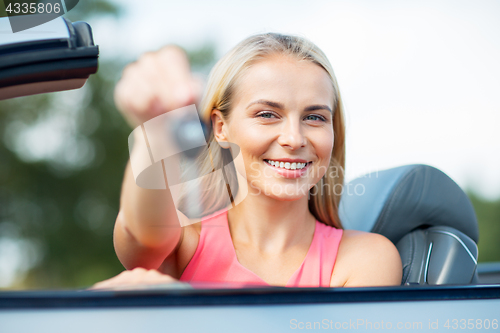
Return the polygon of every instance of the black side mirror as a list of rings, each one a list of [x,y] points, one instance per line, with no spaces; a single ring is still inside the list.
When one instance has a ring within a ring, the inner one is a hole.
[[[86,22],[78,22],[72,23],[62,16],[46,23],[18,33],[9,33],[11,29],[7,16],[0,19],[0,32],[3,36],[0,40],[0,100],[36,94],[82,88],[89,76],[97,72],[99,51],[98,46],[94,45],[91,27]]]

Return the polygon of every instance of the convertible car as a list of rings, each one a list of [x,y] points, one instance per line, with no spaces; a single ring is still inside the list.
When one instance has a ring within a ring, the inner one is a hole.
[[[478,265],[477,242],[479,235],[475,212],[467,196],[454,181],[438,169],[425,165],[408,165],[369,174],[347,183],[341,201],[340,213],[345,228],[381,233],[397,245],[403,264],[402,286],[369,288],[304,288],[260,287],[223,284],[192,284],[178,283],[153,286],[140,286],[127,290],[92,291],[86,290],[64,291],[6,291],[0,293],[0,332],[195,332],[278,332],[294,330],[342,330],[373,331],[396,330],[425,331],[498,331],[500,316],[500,263]],[[97,70],[98,48],[93,43],[91,30],[87,23],[72,23],[61,17],[38,29],[55,33],[12,36],[0,41],[0,99],[81,87],[89,76]],[[0,28],[7,23],[4,18],[0,18]]]

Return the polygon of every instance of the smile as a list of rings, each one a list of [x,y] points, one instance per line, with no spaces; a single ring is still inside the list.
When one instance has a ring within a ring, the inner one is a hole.
[[[265,159],[264,161],[268,164],[269,164],[277,168],[280,168],[290,170],[297,170],[304,169],[307,165],[313,163],[311,162],[304,163],[292,162],[288,162],[269,160]]]

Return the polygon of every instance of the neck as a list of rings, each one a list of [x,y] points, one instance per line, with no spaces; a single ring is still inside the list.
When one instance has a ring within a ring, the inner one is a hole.
[[[294,201],[282,201],[274,199],[263,194],[256,195],[250,192],[249,195],[233,208],[228,211],[228,221],[232,236],[234,242],[244,243],[257,248],[261,251],[269,253],[282,253],[299,243],[313,234],[316,220],[309,210],[307,196]]]

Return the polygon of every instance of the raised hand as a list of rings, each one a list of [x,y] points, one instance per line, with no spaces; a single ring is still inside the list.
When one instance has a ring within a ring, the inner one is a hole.
[[[116,86],[114,96],[116,105],[129,124],[134,128],[148,120],[166,112],[192,104],[197,102],[201,95],[203,87],[202,80],[191,74],[189,62],[187,56],[183,50],[175,46],[166,46],[158,51],[145,53],[135,62],[125,67],[122,77]]]

